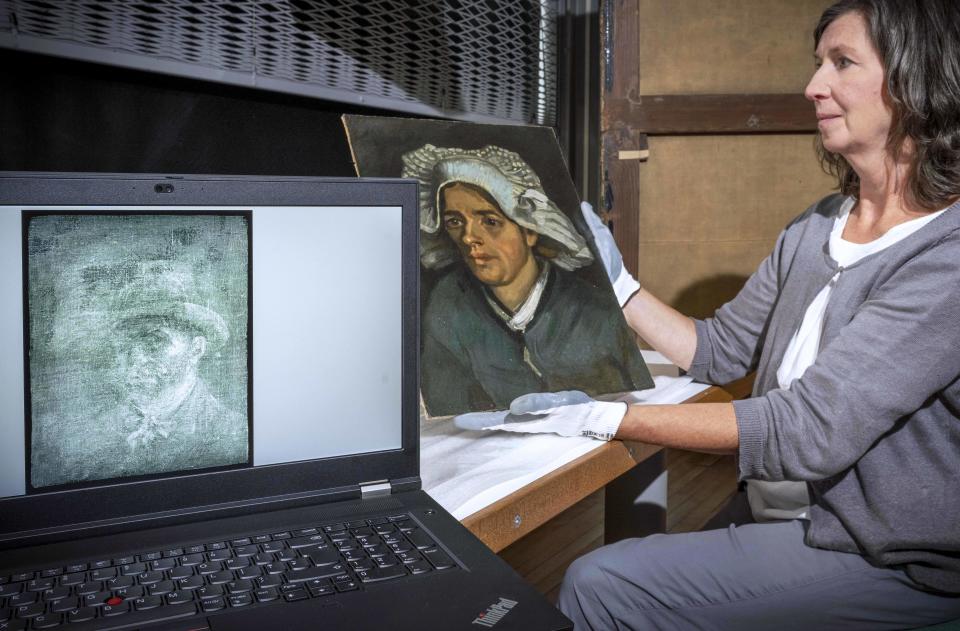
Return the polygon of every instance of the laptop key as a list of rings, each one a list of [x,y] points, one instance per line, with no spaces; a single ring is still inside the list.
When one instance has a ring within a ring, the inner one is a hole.
[[[268,575],[256,578],[254,581],[255,588],[271,588],[280,586],[283,581],[282,575]]]
[[[286,592],[283,595],[285,600],[288,602],[303,600],[308,599],[310,596],[307,590],[303,588],[298,589]]]
[[[127,614],[130,610],[130,603],[124,601],[115,605],[105,605],[100,608],[100,615],[106,618],[119,616]]]
[[[67,620],[72,623],[84,622],[92,620],[96,617],[96,609],[92,607],[81,607],[70,610],[67,614]]]
[[[21,631],[26,629],[27,621],[23,620],[11,620],[6,622],[0,622],[0,631]]]
[[[429,559],[433,566],[439,570],[450,568],[455,566],[455,564],[451,558],[444,552],[437,549],[435,550],[427,550],[423,551],[423,556],[428,559]]]
[[[178,562],[180,566],[193,566],[201,564],[205,561],[203,553],[192,553],[190,554],[186,554],[178,557]]]
[[[417,562],[422,560],[422,557],[420,553],[415,551],[406,551],[396,554],[397,558],[402,562],[406,564]]]
[[[359,584],[353,579],[348,577],[343,577],[347,580],[336,581],[335,579],[334,584],[335,588],[340,592],[355,590],[359,588]]]
[[[233,558],[233,552],[228,549],[222,549],[213,551],[207,553],[207,559],[211,562],[216,562],[225,561]]]
[[[86,576],[85,571],[79,571],[79,572],[64,574],[59,580],[61,585],[67,586],[80,584],[85,582]]]
[[[224,592],[224,589],[222,585],[206,585],[193,591],[197,598],[204,600],[211,598],[215,598],[223,596]]]
[[[151,570],[136,575],[136,580],[138,584],[147,586],[155,584],[163,580],[163,572]]]
[[[145,589],[141,586],[134,586],[130,587],[122,588],[114,590],[113,594],[125,599],[133,599],[142,597],[145,593]]]
[[[56,568],[51,568],[41,571],[41,578],[50,578],[59,576],[64,573],[64,567],[58,567]]]
[[[222,597],[216,597],[201,601],[201,608],[205,614],[221,610],[227,607],[226,600]]]
[[[225,584],[226,590],[231,594],[238,594],[253,591],[253,585],[251,581],[247,580],[235,580],[237,581],[232,581]]]
[[[263,551],[269,553],[275,553],[285,549],[285,542],[281,541],[270,541],[272,542],[265,543],[261,546]]]
[[[163,601],[161,597],[157,596],[146,596],[142,598],[138,598],[133,601],[134,607],[139,611],[144,611],[154,609],[163,605]]]
[[[0,598],[11,596],[19,593],[22,587],[22,583],[18,582],[14,583],[11,583],[0,585]]]
[[[224,570],[210,574],[207,578],[207,581],[212,585],[216,585],[228,583],[235,579],[232,571]]]
[[[340,561],[340,555],[337,550],[329,546],[316,546],[312,548],[301,549],[300,552],[304,558],[308,558],[315,565],[328,565],[336,563]],[[363,554],[358,551],[354,554]]]
[[[35,572],[30,571],[28,572],[24,572],[12,574],[10,577],[10,582],[15,583],[19,582],[23,582],[31,580],[35,578]]]
[[[270,602],[279,599],[279,593],[276,588],[272,587],[268,588],[263,588],[255,590],[254,595],[258,602]]]
[[[411,574],[421,574],[429,572],[433,570],[433,568],[430,563],[425,560],[419,560],[406,565]]]
[[[32,629],[49,629],[61,626],[62,616],[58,613],[42,615],[33,618],[30,625]]]
[[[315,597],[330,595],[336,592],[336,590],[332,583],[327,581],[321,582],[315,582],[311,581],[306,584],[309,591],[312,596]]]
[[[177,605],[193,601],[193,593],[189,591],[176,591],[167,594],[165,598],[168,605]]]
[[[239,594],[231,594],[227,599],[231,607],[241,607],[249,605],[253,603],[253,596],[249,593],[241,593]]]
[[[16,617],[22,619],[34,617],[43,614],[45,611],[45,604],[41,602],[33,603],[19,606],[15,608]]]
[[[419,549],[425,549],[435,547],[435,543],[432,538],[421,530],[413,530],[406,533],[408,540]]]

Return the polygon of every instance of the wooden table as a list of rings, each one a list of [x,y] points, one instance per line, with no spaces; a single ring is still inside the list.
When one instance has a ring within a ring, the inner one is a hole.
[[[611,481],[661,450],[659,446],[629,441],[610,441],[602,446],[559,468],[462,520],[463,524],[495,552],[499,552],[556,516],[602,488]],[[740,392],[713,386],[683,402],[690,403],[731,402]]]

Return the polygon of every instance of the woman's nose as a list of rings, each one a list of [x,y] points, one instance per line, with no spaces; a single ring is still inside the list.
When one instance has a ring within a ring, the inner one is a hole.
[[[826,76],[825,66],[820,66],[811,78],[806,87],[804,93],[805,97],[812,102],[816,102],[828,98],[830,93],[828,83],[826,80]]]
[[[476,224],[473,222],[468,221],[464,227],[462,239],[464,243],[470,245],[482,243],[482,240],[478,232]]]

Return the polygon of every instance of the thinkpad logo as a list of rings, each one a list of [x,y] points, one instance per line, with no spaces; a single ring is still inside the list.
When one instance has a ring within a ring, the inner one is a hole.
[[[487,627],[494,627],[518,602],[502,597],[500,597],[498,602],[490,606],[482,613],[475,618],[471,623]]]

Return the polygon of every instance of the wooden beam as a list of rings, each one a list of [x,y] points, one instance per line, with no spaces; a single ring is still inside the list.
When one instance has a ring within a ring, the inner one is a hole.
[[[813,105],[800,94],[757,94],[699,95],[657,95],[628,98],[608,98],[604,104],[605,116],[624,123],[634,130],[653,135],[752,133],[804,133],[815,132],[817,128]]]
[[[601,215],[610,227],[622,255],[625,267],[634,276],[638,275],[639,257],[639,188],[640,160],[646,158],[647,148],[646,138],[608,108],[611,102],[628,101],[637,93],[639,81],[639,0],[603,0],[601,15],[601,77],[603,88],[601,95],[601,150],[602,202]]]

